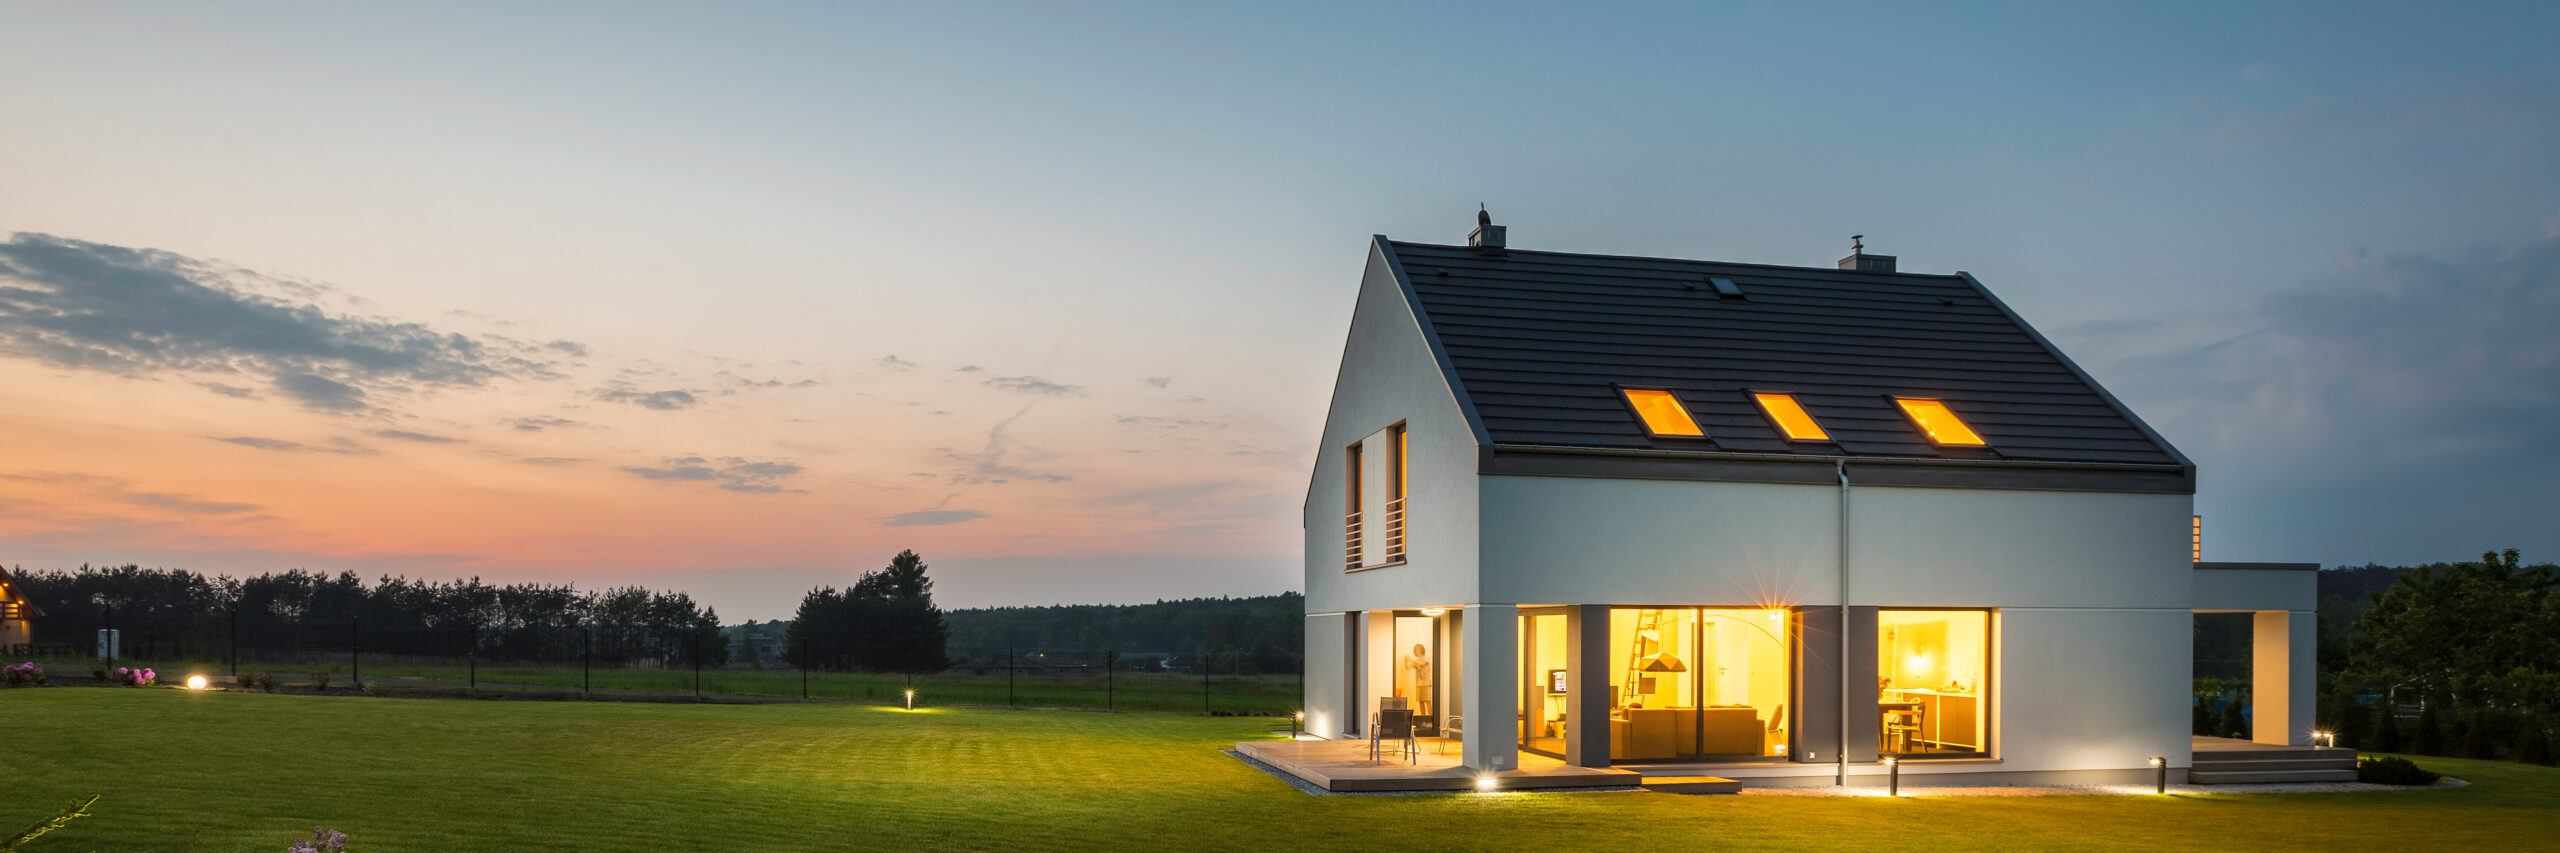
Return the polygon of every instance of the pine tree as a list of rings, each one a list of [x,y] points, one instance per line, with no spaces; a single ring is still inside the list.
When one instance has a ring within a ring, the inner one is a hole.
[[[2422,704],[2422,710],[2416,722],[2416,729],[2409,749],[2416,754],[2438,756],[2446,754],[2446,740],[2438,709],[2441,703],[2436,701],[2427,701]]]
[[[2373,751],[2388,753],[2401,752],[2404,746],[2402,733],[2398,724],[2395,705],[2386,697],[2381,704],[2376,735],[2374,739]]]
[[[2464,716],[2464,730],[2460,755],[2465,758],[2486,760],[2495,758],[2495,746],[2488,711],[2479,708]]]
[[[2226,694],[2221,716],[2220,726],[2223,736],[2228,737],[2246,739],[2250,737],[2248,720],[2244,713],[2247,706],[2243,692],[2235,687]]]
[[[2544,718],[2537,712],[2527,717],[2512,757],[2515,761],[2548,766],[2555,763]]]

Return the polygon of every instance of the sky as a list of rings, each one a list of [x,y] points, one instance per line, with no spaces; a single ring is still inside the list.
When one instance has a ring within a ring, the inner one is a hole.
[[[2208,559],[2395,564],[2469,558],[2494,547],[2560,557],[2560,66],[2560,8],[2547,4],[1506,5],[1300,4],[95,4],[12,4],[0,14],[0,563],[36,568],[132,563],[244,575],[280,569],[686,588],[732,619],[785,617],[810,585],[842,583],[909,547],[927,556],[945,607],[1276,593],[1300,586],[1299,508],[1370,235],[1458,243],[1486,204],[1519,248],[1829,266],[1856,232],[1911,272],[1973,272],[2198,463]]]

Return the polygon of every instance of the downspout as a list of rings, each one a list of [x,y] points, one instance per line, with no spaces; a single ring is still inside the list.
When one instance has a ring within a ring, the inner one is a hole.
[[[1846,473],[1845,460],[1835,462],[1839,486],[1838,582],[1840,597],[1837,631],[1840,647],[1837,665],[1840,676],[1839,738],[1836,744],[1835,786],[1846,787],[1846,749],[1850,733],[1851,693],[1850,675],[1847,665],[1852,651],[1848,630],[1850,626],[1849,566],[1850,482]]]

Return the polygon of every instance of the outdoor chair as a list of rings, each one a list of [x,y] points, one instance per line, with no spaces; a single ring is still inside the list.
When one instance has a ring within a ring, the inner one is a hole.
[[[1411,763],[1418,761],[1414,719],[1414,713],[1401,697],[1381,698],[1381,709],[1373,715],[1370,730],[1370,760],[1373,765],[1380,762],[1382,754],[1389,751],[1399,752]]]

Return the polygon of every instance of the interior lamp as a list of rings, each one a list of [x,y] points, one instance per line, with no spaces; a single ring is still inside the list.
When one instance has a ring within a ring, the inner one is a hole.
[[[1674,673],[1689,671],[1684,662],[1675,654],[1667,651],[1644,656],[1639,659],[1639,671],[1651,673],[1665,672]]]

